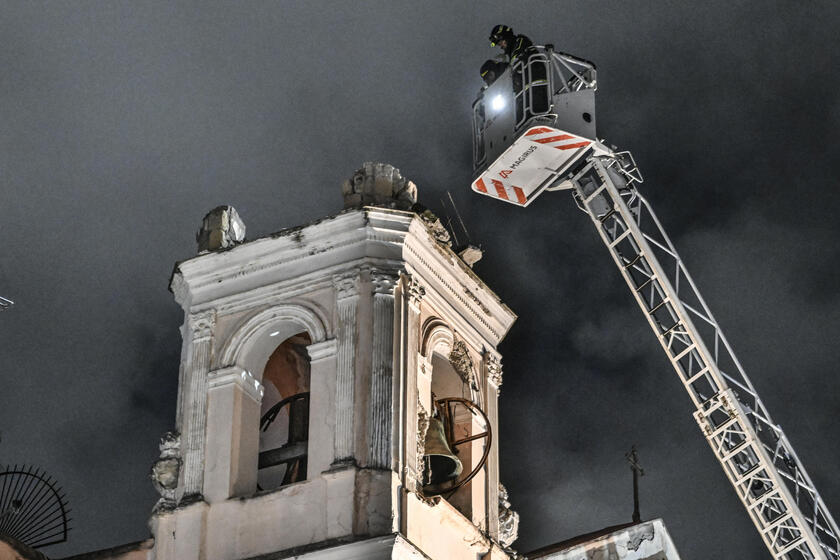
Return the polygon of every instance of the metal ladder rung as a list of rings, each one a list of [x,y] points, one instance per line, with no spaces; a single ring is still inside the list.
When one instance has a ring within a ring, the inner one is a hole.
[[[754,502],[749,505],[747,509],[755,509],[774,496],[781,498],[775,486],[763,494]]]
[[[784,548],[778,551],[781,554],[785,554],[796,547],[804,541],[804,536],[800,530],[800,536],[789,544]]]
[[[751,441],[746,439],[740,442],[734,447],[732,449],[728,450],[726,454],[721,456],[721,461],[727,461],[736,455],[742,452],[744,447],[748,447]]]
[[[585,205],[596,197],[600,192],[606,188],[606,184],[602,182],[600,186],[583,200],[584,204]]]
[[[645,282],[638,286],[635,290],[638,294],[642,289],[655,280],[655,278],[652,274]]]
[[[766,534],[774,529],[786,521],[790,520],[794,516],[788,512],[782,515],[777,519],[769,525],[761,529],[761,534]]]
[[[664,298],[660,303],[653,308],[649,310],[648,311],[649,316],[650,315],[654,313],[660,308],[664,305],[669,302],[669,298]]]
[[[631,267],[643,257],[643,253],[641,250],[632,261],[630,261],[623,265],[625,270]]]
[[[631,230],[628,228],[621,234],[615,239],[609,243],[609,248],[613,248],[624,239],[631,233]]]
[[[678,354],[674,356],[671,360],[673,364],[673,362],[677,362],[684,357],[687,353],[696,348],[696,344],[692,343]]]
[[[616,210],[614,206],[612,209],[603,216],[599,218],[599,220],[602,224],[614,214],[616,213]]]
[[[666,336],[677,327],[681,325],[683,321],[679,320],[676,323],[660,334],[660,338]]]
[[[685,384],[689,385],[704,375],[709,371],[709,367],[707,366],[689,378],[685,381]]]
[[[729,419],[719,426],[715,428],[713,432],[711,433],[709,437],[715,437],[719,434],[723,432],[729,427],[740,419],[736,415],[732,415]]]

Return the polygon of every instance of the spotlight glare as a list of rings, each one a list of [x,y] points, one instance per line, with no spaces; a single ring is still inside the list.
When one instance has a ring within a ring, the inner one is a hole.
[[[505,100],[503,96],[499,94],[494,97],[491,103],[491,106],[494,111],[498,111],[504,108],[506,104]]]

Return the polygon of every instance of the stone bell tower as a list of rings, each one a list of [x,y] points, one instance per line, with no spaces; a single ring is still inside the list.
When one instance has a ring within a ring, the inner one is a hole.
[[[245,226],[231,207],[219,207],[208,214],[199,233],[200,254],[176,265],[170,286],[185,315],[175,431],[164,436],[152,476],[161,496],[150,523],[155,537],[150,557],[160,560],[233,560],[253,558],[424,558],[441,559],[510,558],[507,548],[515,537],[516,519],[499,484],[497,403],[502,377],[498,346],[516,317],[480,279],[452,247],[440,222],[417,205],[417,188],[390,165],[365,163],[343,187],[345,210],[336,215],[245,243]],[[431,445],[461,474],[435,473]]]

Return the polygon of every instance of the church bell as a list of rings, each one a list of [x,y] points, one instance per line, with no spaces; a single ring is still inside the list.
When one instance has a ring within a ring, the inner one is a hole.
[[[461,474],[463,467],[461,462],[451,449],[445,433],[444,424],[440,419],[433,417],[429,419],[429,424],[425,439],[424,474],[423,486],[435,485],[455,479]]]

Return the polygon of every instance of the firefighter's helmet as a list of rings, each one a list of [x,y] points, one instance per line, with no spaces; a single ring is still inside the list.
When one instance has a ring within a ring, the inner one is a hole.
[[[500,41],[505,40],[511,41],[515,36],[511,27],[504,25],[500,24],[493,27],[489,38],[491,46],[496,46]]]

